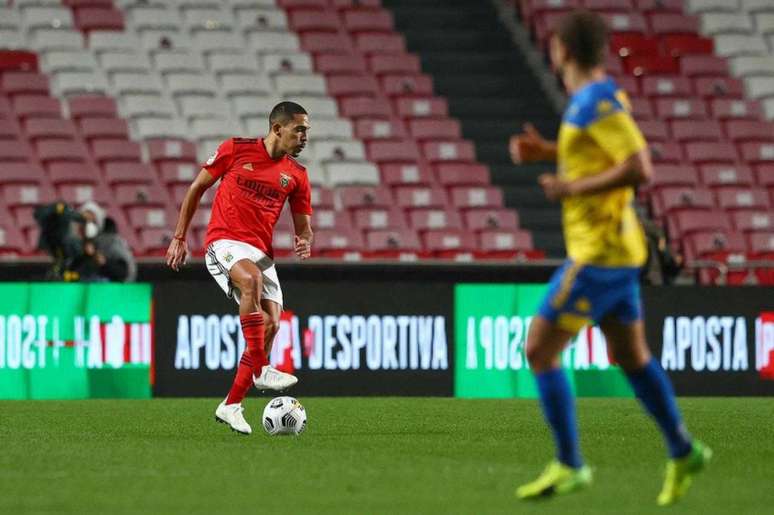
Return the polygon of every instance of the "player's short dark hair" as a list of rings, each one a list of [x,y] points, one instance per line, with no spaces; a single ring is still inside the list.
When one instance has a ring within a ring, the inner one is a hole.
[[[599,14],[586,10],[580,9],[569,13],[561,18],[556,26],[555,33],[566,47],[569,57],[577,62],[582,69],[589,69],[603,64],[605,60],[607,43],[608,29],[606,22]]]
[[[280,125],[284,125],[291,121],[295,115],[301,115],[308,114],[306,110],[300,105],[296,103],[288,101],[284,101],[274,106],[269,116],[270,126],[279,123]]]

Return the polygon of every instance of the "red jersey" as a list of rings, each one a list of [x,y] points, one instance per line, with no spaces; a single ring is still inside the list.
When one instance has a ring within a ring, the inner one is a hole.
[[[222,179],[216,193],[207,230],[205,247],[220,239],[229,239],[250,244],[266,253],[269,257],[273,257],[272,241],[274,228],[287,198],[293,213],[312,215],[310,186],[305,167],[286,155],[275,161],[269,156],[262,139],[242,138],[233,138],[223,142],[203,167],[216,179]]]

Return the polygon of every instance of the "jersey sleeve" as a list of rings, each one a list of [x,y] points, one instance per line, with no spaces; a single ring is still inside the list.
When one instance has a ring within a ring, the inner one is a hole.
[[[219,179],[226,173],[231,166],[234,159],[234,144],[233,139],[228,139],[222,143],[215,152],[211,155],[203,166],[204,169],[207,170],[214,179]]]
[[[646,147],[645,139],[628,111],[619,104],[615,104],[602,100],[597,106],[597,110],[609,110],[590,123],[586,128],[588,133],[605,153],[609,155],[616,164],[623,162],[634,154],[642,150]]]
[[[311,197],[311,189],[306,171],[299,174],[300,178],[296,188],[290,196],[289,201],[292,213],[310,215],[312,214]]]

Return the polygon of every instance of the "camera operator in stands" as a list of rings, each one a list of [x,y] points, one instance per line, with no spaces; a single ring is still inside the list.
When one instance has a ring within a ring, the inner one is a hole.
[[[89,201],[76,210],[62,202],[38,206],[35,211],[35,218],[41,228],[38,248],[48,252],[54,261],[46,276],[49,280],[78,281],[103,281],[124,282],[133,281],[136,276],[136,265],[127,243],[117,232],[115,222],[107,216],[104,209],[94,202]]]

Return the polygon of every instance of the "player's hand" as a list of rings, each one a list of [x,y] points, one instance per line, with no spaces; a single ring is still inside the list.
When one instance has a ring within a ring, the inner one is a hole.
[[[297,235],[296,234],[294,238],[295,246],[294,251],[299,258],[303,260],[309,258],[311,254],[311,242],[308,240]]]
[[[175,271],[179,271],[180,267],[186,263],[188,252],[187,244],[184,240],[176,239],[172,239],[168,248],[166,255],[166,264]]]
[[[514,135],[510,138],[509,149],[512,160],[515,164],[544,160],[548,158],[550,153],[551,145],[537,130],[532,124],[528,123],[523,126],[524,132],[518,135]]]
[[[539,176],[538,181],[543,189],[546,196],[549,200],[554,201],[559,200],[568,196],[571,194],[569,183],[552,174],[543,174]]]

